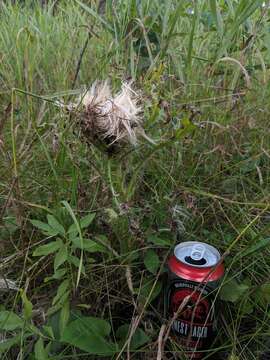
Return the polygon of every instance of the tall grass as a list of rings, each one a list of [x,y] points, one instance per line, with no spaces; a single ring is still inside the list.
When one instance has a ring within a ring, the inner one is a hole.
[[[225,260],[227,270],[222,289],[224,301],[220,309],[218,338],[204,358],[241,359],[265,359],[268,348],[269,326],[269,199],[269,72],[270,48],[268,3],[261,1],[166,1],[106,1],[104,12],[97,2],[64,0],[40,5],[39,1],[2,2],[0,6],[0,115],[0,231],[2,256],[1,275],[15,281],[28,297],[10,290],[1,294],[2,310],[11,310],[21,318],[24,324],[11,329],[2,324],[3,342],[0,347],[3,359],[28,358],[95,358],[95,352],[84,353],[85,348],[63,339],[65,327],[82,316],[93,316],[107,320],[111,327],[111,343],[103,342],[111,352],[117,342],[117,350],[107,358],[156,359],[158,337],[161,326],[167,322],[162,313],[161,279],[167,255],[179,239],[207,241],[224,253],[230,251]],[[145,132],[156,141],[156,146],[143,140],[136,148],[124,148],[114,156],[109,156],[94,146],[87,146],[81,139],[75,119],[57,107],[55,101],[71,102],[84,86],[89,86],[94,80],[110,78],[114,88],[118,89],[122,79],[132,78],[142,97]],[[163,357],[170,359],[180,350],[175,340],[168,338]],[[143,340],[135,350],[128,341],[137,327]],[[38,247],[52,243],[58,252],[47,253]],[[34,227],[31,221],[37,219],[47,224]],[[117,330],[125,324],[125,337]],[[83,219],[88,214],[95,214],[95,219]],[[66,272],[60,273],[64,263]],[[94,243],[84,243],[85,238]]]

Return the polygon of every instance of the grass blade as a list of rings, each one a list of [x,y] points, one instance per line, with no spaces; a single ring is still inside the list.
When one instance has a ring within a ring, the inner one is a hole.
[[[195,32],[196,26],[198,22],[199,19],[197,18],[199,17],[198,12],[198,6],[197,2],[195,2],[194,7],[194,12],[192,22],[192,26],[190,34],[188,43],[187,56],[186,63],[186,67],[189,73],[192,63],[193,45]]]
[[[220,13],[218,5],[216,0],[210,0],[210,5],[213,17],[215,21],[217,30],[218,33],[220,38],[222,38],[224,29],[222,18]]]
[[[76,288],[78,287],[81,275],[83,262],[83,238],[81,228],[79,223],[71,207],[67,201],[62,201],[62,203],[72,218],[75,224],[79,235],[81,248],[81,253],[79,266],[78,271],[76,284]]]
[[[91,8],[85,4],[78,0],[75,0],[82,8],[97,20],[104,25],[104,27],[108,30],[113,34],[114,33],[114,29],[110,26],[110,24],[103,19],[98,13]]]

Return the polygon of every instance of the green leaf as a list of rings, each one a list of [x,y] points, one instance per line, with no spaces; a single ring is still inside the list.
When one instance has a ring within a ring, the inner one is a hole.
[[[81,229],[84,229],[88,227],[92,222],[95,217],[95,213],[90,213],[84,217],[79,221]],[[76,237],[78,234],[79,233],[77,224],[75,223],[74,223],[69,227],[68,231],[68,235],[69,233],[71,239],[73,238],[71,237]]]
[[[63,244],[63,245],[59,250],[56,255],[54,261],[54,272],[56,272],[59,267],[67,260],[68,256],[67,246]]]
[[[63,244],[62,240],[60,239],[58,239],[58,240],[50,242],[50,243],[43,245],[40,246],[34,251],[33,256],[41,256],[48,255],[57,251]]]
[[[91,224],[95,217],[95,213],[91,213],[89,214],[84,217],[80,219],[80,225],[82,229],[86,228]]]
[[[63,204],[65,208],[68,212],[72,219],[74,223],[71,226],[68,231],[70,231],[71,228],[73,230],[70,232],[74,232],[75,227],[77,232],[78,233],[80,238],[82,238],[82,234],[80,224],[78,219],[77,219],[75,214],[73,210],[67,201],[62,201]]]
[[[1,354],[7,351],[13,346],[19,344],[21,344],[20,343],[22,339],[22,335],[20,334],[10,338],[1,340],[0,345],[0,354]]]
[[[13,234],[19,227],[17,223],[17,221],[16,217],[10,216],[8,216],[3,218],[5,226],[2,230],[6,230],[9,232],[7,233]]]
[[[31,223],[37,228],[41,230],[47,236],[56,236],[57,234],[57,233],[51,226],[46,223],[42,222],[38,220],[30,220]]]
[[[70,284],[70,283],[68,279],[65,279],[58,288],[57,293],[52,302],[52,305],[54,305],[58,302],[61,301],[63,304],[66,299],[67,295],[69,295],[70,289],[69,290]]]
[[[261,284],[260,290],[264,297],[267,301],[268,302],[270,302],[270,283],[266,283],[262,285]]]
[[[159,257],[158,256],[154,250],[151,249],[147,251],[144,258],[144,262],[145,266],[150,273],[156,274],[157,271],[160,265]]]
[[[28,300],[25,290],[23,290],[21,291],[21,295],[23,306],[23,310],[24,318],[27,320],[31,319],[32,315],[32,311],[33,307],[32,303]]]
[[[35,342],[34,350],[35,356],[35,360],[46,360],[48,359],[48,355],[46,349],[44,347],[43,339],[41,338],[40,337],[36,343]]]
[[[261,306],[268,306],[268,305],[270,302],[270,283],[266,283],[262,285],[255,291],[254,296],[255,298]]]
[[[225,301],[235,302],[237,301],[246,293],[250,286],[244,283],[240,284],[234,279],[233,279],[229,281],[229,282],[222,286],[220,293],[220,298]]]
[[[68,229],[67,233],[68,233],[70,239],[72,239],[72,237],[76,237],[79,233],[79,229],[77,227],[75,223],[73,223]]]
[[[47,335],[52,339],[55,339],[52,327],[50,326],[44,325],[42,328],[42,329],[46,334]]]
[[[80,264],[80,260],[79,258],[75,256],[69,255],[68,257],[68,261],[78,268],[79,268]],[[82,272],[85,276],[85,267],[82,263],[81,270]],[[89,260],[89,258],[86,259]]]
[[[57,234],[65,235],[65,230],[64,228],[58,221],[54,216],[49,214],[50,215],[47,215],[48,224],[57,232]]]
[[[169,240],[168,239],[164,239],[159,237],[156,235],[150,235],[149,237],[148,235],[147,241],[156,245],[161,246],[167,246],[165,247],[171,246],[171,244]]]
[[[70,308],[69,301],[66,301],[62,307],[60,312],[59,327],[60,335],[62,336],[67,325],[69,320],[70,314]]]
[[[116,345],[110,342],[105,338],[110,335],[110,324],[106,321],[102,319],[91,317],[82,317],[72,321],[65,329],[61,341],[67,343],[85,351],[90,354],[103,355],[109,356],[114,354],[117,350]]]
[[[78,257],[71,255],[68,256],[68,261],[74,265],[74,266],[79,267],[80,263],[80,259]]]
[[[24,323],[24,321],[12,311],[0,311],[0,328],[1,330],[12,331],[14,330],[22,327]]]
[[[48,310],[46,315],[48,316],[46,317],[50,317],[56,313],[59,313],[60,309],[61,311],[62,305],[61,303],[57,303],[55,306],[51,306]]]
[[[40,331],[39,328],[38,328],[32,323],[29,322],[27,325],[27,330],[33,334],[31,335],[40,335]]]
[[[242,304],[241,308],[242,314],[247,315],[251,315],[254,310],[254,304],[246,298],[244,302]]]
[[[83,245],[82,247],[81,240],[79,237],[73,237],[75,238],[71,238],[71,240],[75,248],[80,249],[84,249],[82,250],[94,253],[92,252],[106,252],[106,248],[103,245],[99,244],[92,240],[83,238]]]
[[[197,128],[196,127],[188,118],[183,118],[182,120],[181,118],[181,123],[182,127],[175,130],[174,135],[175,139],[179,140],[183,138],[185,136],[190,133]]]
[[[46,277],[44,281],[45,283],[51,280],[56,279],[54,280],[58,280],[62,279],[65,274],[66,274],[67,270],[66,268],[60,268],[62,269],[58,269],[52,276],[48,277]]]
[[[137,328],[132,338],[130,345],[130,350],[134,351],[139,348],[145,344],[150,342],[150,338],[146,335],[144,331],[139,328]],[[127,339],[129,334],[129,325],[125,324],[124,324],[117,329],[116,336],[120,340],[119,345],[120,349],[123,346]]]
[[[66,209],[72,218],[74,223],[75,224],[78,231],[79,236],[81,244],[82,247],[83,239],[83,238],[79,222],[78,221],[73,210],[67,201],[62,201],[63,204]],[[83,249],[81,252],[80,260],[80,264],[78,270],[76,284],[76,288],[78,287],[81,275],[83,262]]]

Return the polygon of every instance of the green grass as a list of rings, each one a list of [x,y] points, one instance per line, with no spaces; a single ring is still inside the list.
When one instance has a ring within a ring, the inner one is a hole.
[[[269,11],[262,1],[197,1],[193,7],[191,1],[107,1],[103,11],[97,1],[60,1],[41,6],[39,1],[14,2],[4,1],[0,6],[0,202],[1,276],[16,281],[21,291],[2,291],[0,318],[1,334],[0,350],[2,359],[63,359],[100,358],[102,354],[109,359],[157,359],[157,340],[162,324],[167,324],[162,312],[162,274],[168,253],[179,239],[205,241],[215,246],[223,253],[230,250],[225,259],[227,272],[223,281],[222,299],[217,340],[206,354],[205,359],[266,359],[269,342],[270,261],[269,257],[270,201],[269,98],[270,54]],[[142,94],[145,132],[157,143],[153,145],[142,140],[137,147],[124,149],[111,158],[94,146],[88,146],[82,141],[75,120],[55,105],[56,100],[72,101],[84,86],[88,86],[96,79],[110,79],[114,88],[118,90],[121,80],[131,77]],[[86,338],[74,342],[64,334],[66,329],[84,316],[99,318],[81,326]],[[166,343],[163,359],[174,359],[173,354],[181,350],[170,337]],[[11,318],[3,319],[4,311],[11,311],[19,316],[10,328]],[[130,345],[127,338],[138,326],[139,330]],[[93,240],[86,248],[84,238]],[[95,343],[98,350],[94,351],[90,343]],[[34,219],[48,224],[34,223]]]

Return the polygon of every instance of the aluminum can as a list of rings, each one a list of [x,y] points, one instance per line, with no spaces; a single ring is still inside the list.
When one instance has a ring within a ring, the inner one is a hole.
[[[204,354],[200,351],[209,349],[216,333],[216,324],[218,312],[218,294],[217,290],[221,279],[224,273],[224,266],[221,260],[220,254],[216,248],[206,243],[195,241],[179,243],[174,250],[174,254],[168,259],[168,274],[165,291],[165,306],[166,316],[169,320],[171,327],[172,336],[176,342],[182,348],[187,359],[202,359]]]

